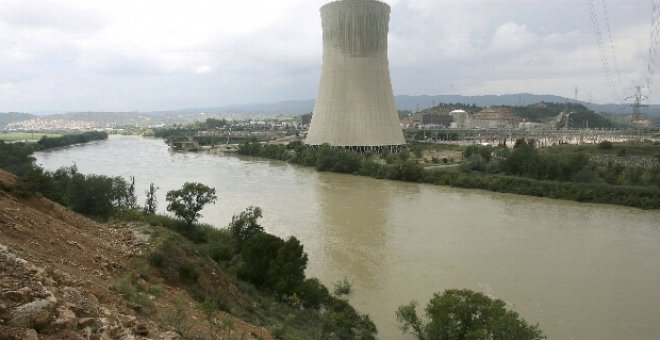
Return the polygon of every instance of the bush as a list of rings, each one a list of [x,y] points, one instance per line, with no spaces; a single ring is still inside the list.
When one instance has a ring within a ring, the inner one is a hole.
[[[352,284],[346,277],[342,280],[338,280],[340,281],[335,282],[333,291],[335,295],[341,296],[342,295],[347,295],[351,293],[352,288]]]
[[[238,272],[240,277],[258,286],[270,289],[281,295],[287,295],[292,294],[305,278],[304,272],[307,264],[307,255],[303,252],[303,247],[295,237],[290,237],[286,242],[276,236],[261,232],[249,238],[242,249],[241,254],[244,264]]]
[[[316,278],[310,278],[312,279],[307,279],[302,282],[297,289],[296,293],[300,296],[303,306],[307,308],[318,309],[323,305],[327,304],[330,294],[327,288]]]
[[[469,290],[446,290],[441,294],[435,293],[425,308],[426,319],[422,319],[417,314],[415,301],[399,307],[395,315],[403,332],[410,332],[420,339],[452,340],[457,339],[500,339],[537,340],[546,338],[537,325],[530,325],[515,312],[506,310],[504,301],[497,299],[491,299],[483,294]]]
[[[607,141],[603,141],[599,143],[598,146],[600,149],[607,150],[612,149],[613,146],[611,142]]]

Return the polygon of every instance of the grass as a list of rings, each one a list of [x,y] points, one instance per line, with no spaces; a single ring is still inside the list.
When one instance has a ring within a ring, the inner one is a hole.
[[[44,136],[46,136],[50,138],[61,137],[61,134],[57,134],[35,133],[13,133],[15,132],[8,133],[4,132],[0,132],[0,140],[7,142],[11,142],[29,140],[38,140]]]

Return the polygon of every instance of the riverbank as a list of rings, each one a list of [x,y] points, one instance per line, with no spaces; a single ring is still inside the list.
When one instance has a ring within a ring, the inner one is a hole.
[[[474,146],[474,150],[468,150],[466,157],[475,156],[457,169],[428,169],[417,160],[411,159],[411,154],[406,151],[399,154],[359,154],[335,149],[328,146],[322,146],[316,149],[305,146],[300,143],[292,143],[287,146],[255,143],[244,143],[239,150],[239,154],[275,159],[297,164],[314,167],[318,170],[367,176],[375,178],[424,183],[490,191],[586,202],[622,205],[645,209],[660,209],[660,188],[656,185],[644,186],[636,185],[614,185],[588,178],[581,183],[582,178],[577,176],[594,176],[591,172],[595,171],[582,153],[558,155],[541,158],[534,147],[525,143],[517,146],[510,153],[507,148],[498,149],[487,147]],[[650,179],[651,183],[660,182],[660,167],[656,164],[649,172],[650,176],[657,176]],[[623,177],[623,167],[610,167],[604,171],[616,172]],[[556,178],[559,180],[546,180],[530,177],[537,172],[547,178]],[[501,167],[504,174],[498,173],[499,169],[492,170],[493,163]],[[555,177],[548,175],[552,171],[557,172]],[[535,173],[531,174],[531,167],[536,167]],[[507,175],[506,171],[513,173],[521,175]],[[490,171],[474,171],[475,168]],[[569,182],[565,179],[576,179]]]

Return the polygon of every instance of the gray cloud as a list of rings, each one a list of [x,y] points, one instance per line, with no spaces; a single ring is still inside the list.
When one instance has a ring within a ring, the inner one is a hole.
[[[91,0],[0,0],[0,111],[141,110],[149,110],[313,98],[316,93],[321,64],[321,35],[319,9],[325,0],[294,0],[264,3],[263,12],[258,2],[232,3],[202,0],[140,1],[118,0],[111,2]],[[501,94],[515,92],[547,93],[571,97],[575,86],[598,102],[611,101],[585,2],[528,0],[488,1],[391,0],[392,9],[389,55],[394,89],[397,94]],[[615,54],[621,80],[617,85],[621,93],[644,80],[648,55],[650,23],[650,3],[640,0],[610,2],[606,0]],[[615,64],[609,48],[605,51],[613,68]],[[603,25],[604,38],[609,38]]]

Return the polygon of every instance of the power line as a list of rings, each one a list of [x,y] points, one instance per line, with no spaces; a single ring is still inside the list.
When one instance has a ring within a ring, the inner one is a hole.
[[[614,83],[608,60],[603,42],[602,34],[595,5],[593,0],[588,0],[588,8],[593,30],[598,48],[599,49],[601,62],[605,75],[610,92],[615,103],[619,103],[619,96],[614,85]]]
[[[605,0],[601,0],[604,17],[605,26],[607,30],[610,46],[610,50],[614,67],[618,81],[619,89],[623,89],[621,77],[616,56],[616,49],[612,37],[611,30],[606,2]]]

